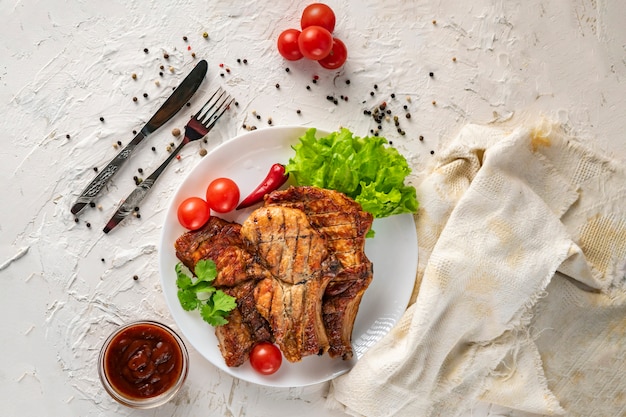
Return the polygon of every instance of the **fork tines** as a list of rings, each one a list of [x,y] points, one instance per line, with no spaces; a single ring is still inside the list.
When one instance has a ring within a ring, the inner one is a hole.
[[[230,106],[234,100],[229,94],[220,87],[212,95],[205,104],[193,117],[199,121],[208,128],[211,129],[217,121]],[[207,118],[210,112],[217,107],[217,108],[213,114]]]

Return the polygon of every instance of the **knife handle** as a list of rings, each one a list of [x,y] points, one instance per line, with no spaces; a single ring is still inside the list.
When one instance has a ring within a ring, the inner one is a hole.
[[[158,178],[164,171],[167,166],[178,154],[184,145],[185,145],[189,142],[186,137],[170,154],[162,164],[149,176],[144,180],[129,194],[103,229],[104,233],[107,233],[111,230],[125,218],[133,212],[137,210],[140,202],[144,199]]]
[[[98,194],[109,180],[117,173],[119,169],[128,159],[130,155],[136,147],[147,135],[143,130],[142,130],[113,158],[87,186],[83,191],[74,204],[71,209],[72,214],[77,214],[88,204],[92,201],[94,197]]]

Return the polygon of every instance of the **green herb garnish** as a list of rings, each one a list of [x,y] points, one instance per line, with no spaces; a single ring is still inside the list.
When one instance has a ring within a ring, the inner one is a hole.
[[[415,188],[404,184],[405,179],[411,171],[407,161],[395,148],[387,146],[388,142],[385,138],[378,136],[360,137],[354,136],[352,132],[345,128],[321,138],[316,138],[316,129],[312,128],[299,138],[300,142],[292,147],[296,153],[286,166],[286,172],[292,174],[297,184],[332,189],[343,193],[360,203],[363,209],[375,217],[380,218],[402,213],[416,213],[418,206]]]
[[[182,308],[187,311],[199,310],[200,314],[204,321],[214,326],[218,326],[228,323],[227,317],[230,311],[236,307],[236,299],[220,290],[215,288],[212,283],[217,276],[217,269],[213,260],[200,260],[196,265],[194,269],[195,279],[186,273],[186,269],[183,264],[179,262],[175,268],[177,277],[176,284],[178,288],[177,295]]]

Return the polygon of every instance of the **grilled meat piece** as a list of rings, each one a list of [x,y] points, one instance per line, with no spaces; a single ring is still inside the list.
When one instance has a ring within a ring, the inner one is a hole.
[[[325,237],[328,250],[334,254],[343,267],[331,281],[326,288],[323,300],[323,318],[330,345],[329,356],[347,359],[352,357],[351,337],[355,319],[361,299],[373,276],[373,265],[364,253],[365,236],[370,229],[373,221],[372,215],[362,210],[360,205],[343,194],[332,190],[304,186],[302,187],[292,187],[283,191],[276,191],[266,196],[265,207],[279,206],[299,209],[304,212],[313,228]]]
[[[261,262],[271,273],[272,277],[263,280],[256,286],[255,295],[258,311],[269,321],[276,342],[288,361],[297,362],[305,356],[324,353],[329,347],[322,316],[322,298],[328,283],[337,275],[340,265],[333,255],[328,252],[326,239],[310,225],[306,215],[301,210],[276,205],[255,210],[243,224],[241,230],[242,236],[256,252]]]
[[[219,287],[226,286],[231,287],[251,279],[256,280],[265,278],[269,274],[253,257],[246,249],[240,235],[241,224],[229,222],[213,215],[204,227],[198,230],[186,232],[177,239],[175,243],[176,257],[192,271],[199,260],[212,259],[216,264],[218,274],[214,282],[214,286]]]
[[[212,216],[203,228],[182,234],[175,243],[176,255],[192,272],[198,260],[211,259],[216,263],[218,275],[212,284],[237,299],[237,308],[229,313],[228,324],[215,328],[219,343],[219,347],[227,365],[232,367],[242,365],[247,359],[254,344],[260,341],[272,341],[272,334],[268,323],[258,312],[254,298],[254,289],[257,282],[270,276],[269,272],[259,264],[246,249],[240,235],[241,225]]]

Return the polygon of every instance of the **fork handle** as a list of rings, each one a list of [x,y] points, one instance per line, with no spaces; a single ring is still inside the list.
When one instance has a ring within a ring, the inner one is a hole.
[[[103,230],[105,234],[111,230],[125,218],[138,208],[139,204],[146,196],[158,178],[164,171],[170,162],[178,155],[181,150],[189,141],[186,137],[170,154],[162,164],[150,175],[139,184],[126,198],[109,221]]]

